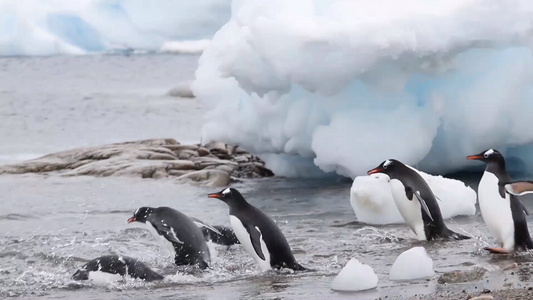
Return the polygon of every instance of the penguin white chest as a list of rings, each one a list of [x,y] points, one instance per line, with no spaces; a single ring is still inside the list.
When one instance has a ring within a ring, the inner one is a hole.
[[[241,244],[250,255],[251,255],[258,265],[259,269],[263,272],[271,269],[270,258],[270,254],[266,245],[262,238],[262,235],[260,235],[260,243],[262,252],[265,258],[264,260],[257,254],[252,244],[251,237],[246,229],[240,219],[230,214],[230,223],[233,229],[236,236]]]
[[[406,195],[405,187],[399,180],[395,179],[391,179],[390,183],[392,191],[393,198],[398,209],[403,218],[408,225],[411,229],[416,235],[419,240],[426,240],[426,236],[424,228],[424,222],[422,218],[422,212],[420,204],[416,197],[413,194],[413,199],[409,200]]]
[[[491,235],[503,244],[503,248],[510,250],[514,249],[514,222],[512,214],[509,195],[505,193],[505,198],[501,197],[498,184],[499,180],[493,173],[485,171],[479,184],[478,191],[478,195],[480,210],[484,221]]]

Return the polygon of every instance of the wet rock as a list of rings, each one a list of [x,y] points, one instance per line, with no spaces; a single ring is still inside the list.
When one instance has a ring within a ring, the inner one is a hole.
[[[447,272],[441,275],[438,280],[438,283],[442,284],[455,283],[461,283],[474,281],[481,280],[484,276],[487,271],[487,269],[479,267],[474,267],[467,270],[461,270],[457,271]]]
[[[241,150],[238,146],[227,145],[221,142],[212,142],[205,146],[197,145],[182,145],[174,139],[153,139],[112,144],[96,147],[76,149],[50,154],[39,158],[10,165],[0,166],[0,174],[18,174],[31,173],[58,174],[64,176],[79,176],[83,175],[100,176],[129,176],[145,178],[158,178],[175,177],[184,182],[221,186],[228,184],[231,178],[255,178],[269,176],[273,176],[273,172],[266,168],[264,163],[260,158]],[[235,152],[235,156],[228,154]]]
[[[213,170],[202,170],[189,173],[178,177],[177,179],[178,181],[208,186],[215,187],[221,187],[229,185],[231,178],[229,173],[220,170],[216,170],[212,169]]]
[[[171,89],[167,94],[168,96],[175,97],[190,98],[194,98],[195,96],[192,91],[190,87],[191,81],[186,81],[188,82],[184,82],[180,83]]]
[[[183,150],[178,153],[178,158],[181,159],[189,159],[193,157],[197,157],[198,156],[198,152],[193,150]]]
[[[211,153],[208,149],[203,147],[199,147],[197,151],[199,156],[206,156],[211,154]]]

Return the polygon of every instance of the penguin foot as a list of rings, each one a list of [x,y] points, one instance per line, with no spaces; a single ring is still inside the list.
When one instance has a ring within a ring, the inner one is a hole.
[[[511,253],[507,250],[502,248],[490,247],[485,247],[484,250],[486,250],[490,252],[490,253],[497,254],[509,254]]]

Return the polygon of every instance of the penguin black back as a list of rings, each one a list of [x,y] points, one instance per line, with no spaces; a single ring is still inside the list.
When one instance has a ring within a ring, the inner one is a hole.
[[[135,211],[134,215],[128,220],[128,224],[134,221],[145,223],[155,229],[157,233],[171,243],[175,250],[175,261],[176,265],[192,265],[197,264],[202,269],[207,268],[210,262],[210,256],[208,247],[201,231],[195,224],[191,218],[184,214],[174,209],[167,207],[160,207],[156,208],[146,207],[141,207]]]
[[[89,273],[98,271],[125,276],[126,274],[132,277],[144,280],[149,282],[152,281],[165,279],[163,276],[155,272],[139,260],[126,256],[110,255],[106,255],[94,259],[86,263],[80,270],[76,271],[72,278],[75,280],[85,280],[89,279]]]

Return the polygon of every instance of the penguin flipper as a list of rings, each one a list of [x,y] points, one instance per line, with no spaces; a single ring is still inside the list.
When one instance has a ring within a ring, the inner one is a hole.
[[[415,191],[414,193],[411,189],[411,193],[416,196],[416,197],[420,203],[420,204],[422,208],[426,213],[433,222],[434,220],[427,205],[425,201],[421,196],[419,192]]]
[[[257,226],[253,226],[252,224],[247,224],[245,227],[248,232],[249,233],[251,242],[254,249],[259,258],[263,260],[266,260],[261,247],[261,233]]]
[[[205,223],[202,221],[198,219],[194,218],[192,218],[196,226],[201,228],[202,227],[206,228],[211,231],[219,235],[222,235],[222,233],[214,227]]]
[[[520,196],[527,194],[533,193],[533,181],[514,181],[516,182],[512,182],[504,183],[505,191],[511,195]]]
[[[165,224],[161,224],[158,226],[154,225],[154,226],[160,235],[164,236],[167,240],[173,243],[183,244],[185,243],[178,239],[176,235],[176,234],[173,228],[172,228]]]

